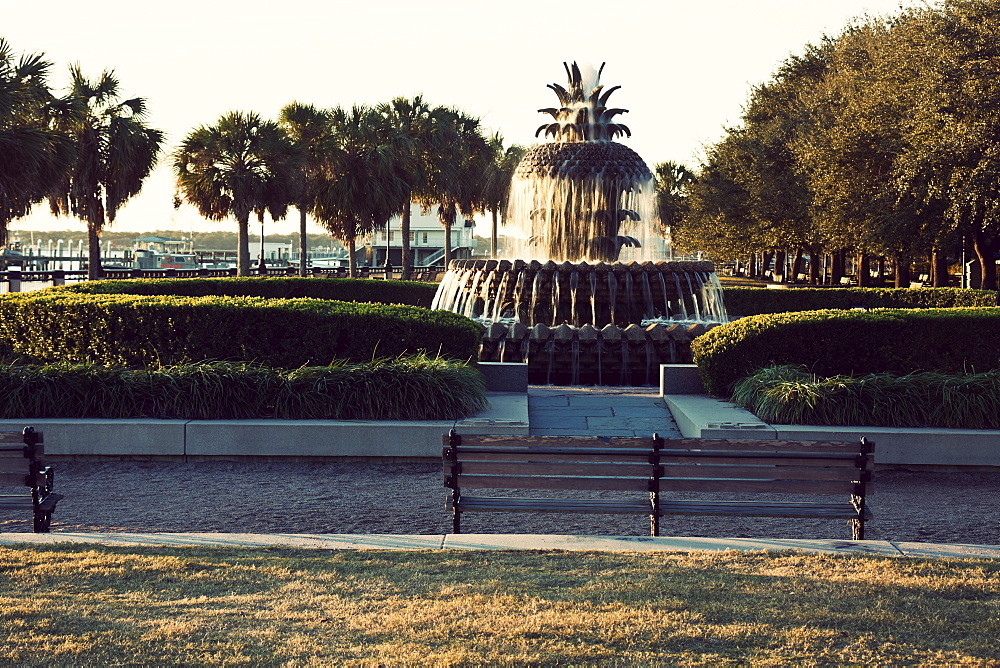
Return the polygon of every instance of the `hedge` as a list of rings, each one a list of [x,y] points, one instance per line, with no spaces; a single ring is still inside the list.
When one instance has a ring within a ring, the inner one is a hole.
[[[893,288],[800,288],[778,289],[726,286],[723,291],[723,297],[727,312],[731,318],[771,313],[806,311],[822,309],[881,308],[928,308],[987,307],[998,306],[996,291],[946,288],[897,289]]]
[[[901,375],[921,371],[964,372],[984,372],[1000,367],[1000,308],[960,308],[859,311],[828,310],[751,316],[714,328],[693,341],[692,348],[702,381],[711,395],[728,396],[737,381],[764,367],[789,364],[804,365],[810,372],[823,376],[889,373]]]
[[[463,316],[443,311],[430,311],[419,307],[329,301],[314,299],[267,299],[259,297],[201,297],[81,294],[68,291],[39,292],[0,296],[0,353],[15,353],[36,361],[87,361],[130,366],[153,366],[203,360],[250,361],[269,366],[291,368],[307,365],[326,365],[335,360],[362,361],[423,352],[463,361],[475,360],[483,328]]]
[[[1000,370],[974,374],[949,374],[926,372],[903,375],[871,374],[854,377],[847,376],[817,377],[800,367],[784,365],[764,368],[737,383],[732,398],[733,403],[749,410],[764,421],[773,424],[801,424],[843,426],[878,426],[900,428],[999,429],[1000,425]]]
[[[437,289],[437,284],[406,281],[388,281],[342,278],[271,277],[265,278],[240,277],[232,278],[140,279],[87,281],[49,289],[45,292],[68,292],[80,294],[110,294],[165,295],[196,297],[207,296],[260,297],[278,299],[309,298],[353,302],[400,304],[429,308]]]
[[[130,369],[89,364],[0,365],[0,419],[62,418],[257,419],[455,420],[481,411],[487,404],[481,375],[474,369],[463,364],[422,356],[416,356],[356,364],[280,369],[240,363],[215,362],[142,369]]]

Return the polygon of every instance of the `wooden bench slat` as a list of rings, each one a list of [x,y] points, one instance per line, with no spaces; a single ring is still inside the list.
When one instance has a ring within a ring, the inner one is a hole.
[[[715,502],[701,500],[685,501],[661,501],[659,511],[661,515],[703,515],[726,516],[769,516],[782,517],[787,516],[844,519],[851,519],[858,516],[857,510],[849,504],[788,503],[746,502],[733,501]],[[871,518],[871,511],[866,508],[866,518]]]
[[[468,476],[460,474],[455,482],[459,488],[491,489],[537,489],[639,491],[648,492],[648,479],[608,477],[580,478],[570,478],[550,476],[502,476],[496,475]]]
[[[680,491],[687,492],[738,493],[805,494],[820,495],[850,495],[854,489],[854,484],[849,482],[811,481],[781,480],[782,481],[760,479],[754,480],[726,479],[671,478],[660,480],[659,490],[661,494]]]
[[[579,499],[529,498],[497,497],[467,497],[463,496],[455,507],[458,511],[473,510],[487,510],[501,512],[547,512],[605,514],[612,513],[649,515],[651,511],[651,504],[649,500]]]
[[[458,457],[464,462],[474,461],[486,462],[490,461],[501,462],[538,461],[567,462],[609,462],[638,463],[649,464],[649,452],[637,452],[633,454],[629,452],[619,453],[611,451],[606,454],[599,454],[571,449],[564,452],[515,450],[506,449],[497,452],[479,451],[471,453],[460,448]]]
[[[776,453],[764,456],[758,455],[730,456],[724,455],[707,457],[700,454],[676,454],[671,451],[666,454],[661,454],[659,460],[661,464],[699,464],[752,466],[750,465],[771,466],[803,466],[807,460],[809,466],[817,466],[841,468],[853,470],[857,470],[856,457],[829,457],[818,455],[807,458],[790,456],[786,453]]]
[[[571,476],[608,476],[650,478],[651,468],[648,463],[623,463],[549,462],[491,462],[463,461],[461,467],[461,475],[481,475],[485,474],[498,475],[548,475]],[[443,470],[446,474],[450,473],[450,466],[445,465]]]
[[[23,470],[19,472],[0,472],[0,487],[22,487],[27,486],[27,471]]]
[[[33,503],[31,497],[28,495],[0,495],[0,509],[17,509],[32,508]]]
[[[714,478],[757,479],[773,481],[785,480],[847,482],[859,480],[859,472],[858,468],[834,467],[805,467],[800,464],[799,466],[740,466],[718,465],[661,465],[662,479],[668,480],[676,478]]]

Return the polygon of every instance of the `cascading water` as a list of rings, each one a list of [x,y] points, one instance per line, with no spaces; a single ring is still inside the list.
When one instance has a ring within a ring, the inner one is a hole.
[[[565,64],[569,85],[550,84],[561,106],[539,110],[553,117],[535,133],[551,140],[529,149],[516,169],[510,188],[502,260],[453,260],[431,307],[457,311],[488,325],[481,361],[501,361],[505,351],[518,350],[529,365],[529,382],[587,384],[650,384],[654,363],[690,362],[690,339],[726,320],[720,285],[710,262],[662,262],[668,251],[655,216],[653,175],[640,156],[614,139],[632,133],[614,118],[628,110],[608,107],[608,98],[619,86],[605,90],[599,80],[604,66],[598,69]]]

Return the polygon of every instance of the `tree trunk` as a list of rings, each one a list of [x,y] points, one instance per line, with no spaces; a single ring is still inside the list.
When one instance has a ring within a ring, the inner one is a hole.
[[[94,223],[88,222],[88,280],[98,280],[103,277],[103,270],[101,258],[100,237],[100,227]]]
[[[820,268],[822,254],[814,249],[809,249],[809,283],[812,285],[820,285],[822,282],[820,274]]]
[[[413,264],[410,240],[411,216],[411,204],[408,202],[401,214],[400,233],[401,231],[401,280],[409,280],[412,275],[412,268]]]
[[[933,249],[931,256],[931,269],[933,278],[932,283],[933,287],[949,287],[950,283],[950,277],[948,271],[948,259],[947,255],[939,250]]]
[[[911,274],[910,267],[911,265],[910,258],[901,254],[894,254],[895,276],[894,287],[899,288],[909,288],[911,280]]]
[[[491,239],[491,258],[495,259],[498,254],[498,211],[493,209],[492,214]]]
[[[443,224],[445,233],[444,246],[444,254],[443,261],[446,270],[450,263],[452,251],[451,238],[452,223],[448,222]]]
[[[978,226],[973,235],[973,246],[981,267],[981,275],[980,288],[986,290],[997,290],[997,281],[996,262],[994,259],[994,254],[997,244],[995,240],[992,242],[986,238],[986,234]]]
[[[356,239],[352,237],[348,241],[348,276],[352,278],[357,278],[356,248]]]
[[[795,254],[790,275],[793,280],[798,280],[798,275],[802,273],[803,251],[801,247],[795,249]]]
[[[842,251],[833,251],[830,255],[830,279],[831,285],[838,286],[841,284],[841,280],[845,274],[845,265],[843,253]]]
[[[299,242],[300,261],[299,268],[299,277],[307,277],[307,222],[306,207],[300,205],[299,210],[300,211]]]
[[[870,287],[872,282],[871,275],[871,259],[869,254],[865,253],[858,253],[856,260],[856,268],[858,287]]]
[[[250,270],[249,233],[249,212],[238,217],[238,237],[237,242],[238,246],[237,261],[237,276],[250,276]]]
[[[759,276],[765,276],[770,269],[771,260],[775,257],[773,252],[764,252],[762,259],[762,264],[760,268]]]
[[[774,268],[772,278],[774,282],[783,283],[787,281],[786,270],[786,265],[787,255],[785,251],[775,251],[775,257]]]

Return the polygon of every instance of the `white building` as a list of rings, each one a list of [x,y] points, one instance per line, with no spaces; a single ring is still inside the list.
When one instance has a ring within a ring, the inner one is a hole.
[[[426,214],[422,213],[419,206],[411,206],[410,245],[414,266],[439,265],[443,263],[445,233],[445,229],[438,220],[436,213],[436,207]],[[385,265],[387,247],[390,261],[396,268],[402,265],[401,254],[400,217],[396,216],[389,222],[388,239],[385,228],[359,240],[359,247],[363,244],[366,248],[359,250],[359,262],[366,262],[369,266],[380,267]],[[451,230],[451,241],[452,259],[470,258],[474,245],[475,222],[471,220],[466,220],[459,216]]]

